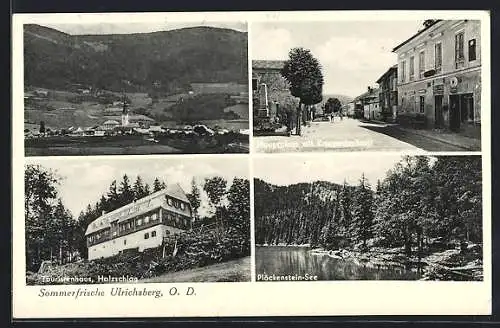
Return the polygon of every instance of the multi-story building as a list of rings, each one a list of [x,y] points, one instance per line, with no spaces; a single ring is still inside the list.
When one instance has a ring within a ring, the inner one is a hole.
[[[397,46],[392,50],[397,54],[398,62],[398,87],[399,109],[403,112],[421,113],[425,115],[428,125],[440,128],[444,127],[456,131],[463,131],[475,133],[480,132],[481,110],[481,41],[480,20],[436,20],[426,21],[425,28]]]
[[[185,193],[177,183],[164,189],[112,211],[101,216],[89,224],[85,234],[87,242],[89,260],[109,257],[117,254],[126,249],[134,248],[143,251],[144,249],[156,247],[161,245],[165,237],[190,229],[193,217],[190,204]]]
[[[397,114],[397,102],[398,98],[397,93],[397,65],[395,65],[390,68],[376,81],[379,85],[379,97],[380,107],[382,119],[390,121],[395,121]]]

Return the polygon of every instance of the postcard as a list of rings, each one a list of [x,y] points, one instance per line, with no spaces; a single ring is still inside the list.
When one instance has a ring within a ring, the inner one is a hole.
[[[490,20],[488,11],[280,11],[274,12],[217,12],[54,14],[17,14],[13,16],[13,214],[12,218],[13,274],[12,314],[15,319],[295,316],[426,315],[486,315],[492,313],[491,233]]]

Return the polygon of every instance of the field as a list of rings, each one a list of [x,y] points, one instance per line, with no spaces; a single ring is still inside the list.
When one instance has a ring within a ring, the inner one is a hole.
[[[188,153],[248,153],[248,136],[237,134],[229,134],[212,137],[199,137],[195,136],[189,137],[173,137],[167,136],[158,138],[158,143],[154,143],[141,136],[117,136],[95,137],[75,137],[61,136],[30,139],[25,139],[25,155],[30,156],[77,155],[116,155],[157,154]]]
[[[166,282],[170,283],[183,282],[231,282],[250,281],[251,277],[250,270],[250,257],[245,257],[236,260],[232,260],[227,262],[210,265],[204,267],[175,272],[168,273],[155,277],[142,280],[138,282],[147,283],[161,283]]]

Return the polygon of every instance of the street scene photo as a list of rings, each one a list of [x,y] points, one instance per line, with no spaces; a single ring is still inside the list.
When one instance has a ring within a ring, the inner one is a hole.
[[[247,25],[243,22],[153,22],[86,23],[23,24],[24,52],[24,140],[26,156],[79,155],[234,153],[249,153],[249,101],[247,39]]]
[[[267,155],[254,162],[255,256],[257,281],[377,280],[479,281],[483,281],[483,256],[482,173],[481,156],[410,156],[390,154],[378,155],[358,153],[340,153],[334,155],[298,156],[293,160]]]
[[[481,151],[481,20],[448,20],[432,19],[411,21],[402,19],[391,21],[340,21],[254,22],[251,26],[253,121],[253,148],[258,152],[272,153],[287,152],[357,151]]]
[[[243,158],[215,158],[200,160],[193,158],[169,158],[163,159],[84,159],[80,158],[27,160],[25,167],[25,217],[26,285],[40,285],[169,282],[227,282],[250,281],[250,193],[247,161]]]

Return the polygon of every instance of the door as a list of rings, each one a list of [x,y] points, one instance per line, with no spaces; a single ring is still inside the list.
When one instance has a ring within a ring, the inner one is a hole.
[[[450,108],[449,110],[450,130],[454,131],[458,131],[460,128],[460,99],[458,95],[450,95]]]
[[[461,102],[460,100],[461,112],[461,123],[465,124],[465,123],[474,121],[474,111],[473,98],[473,94],[464,94],[460,96]]]
[[[435,98],[435,127],[437,128],[441,128],[443,125],[443,110],[442,106],[443,96],[441,95],[436,95]]]

